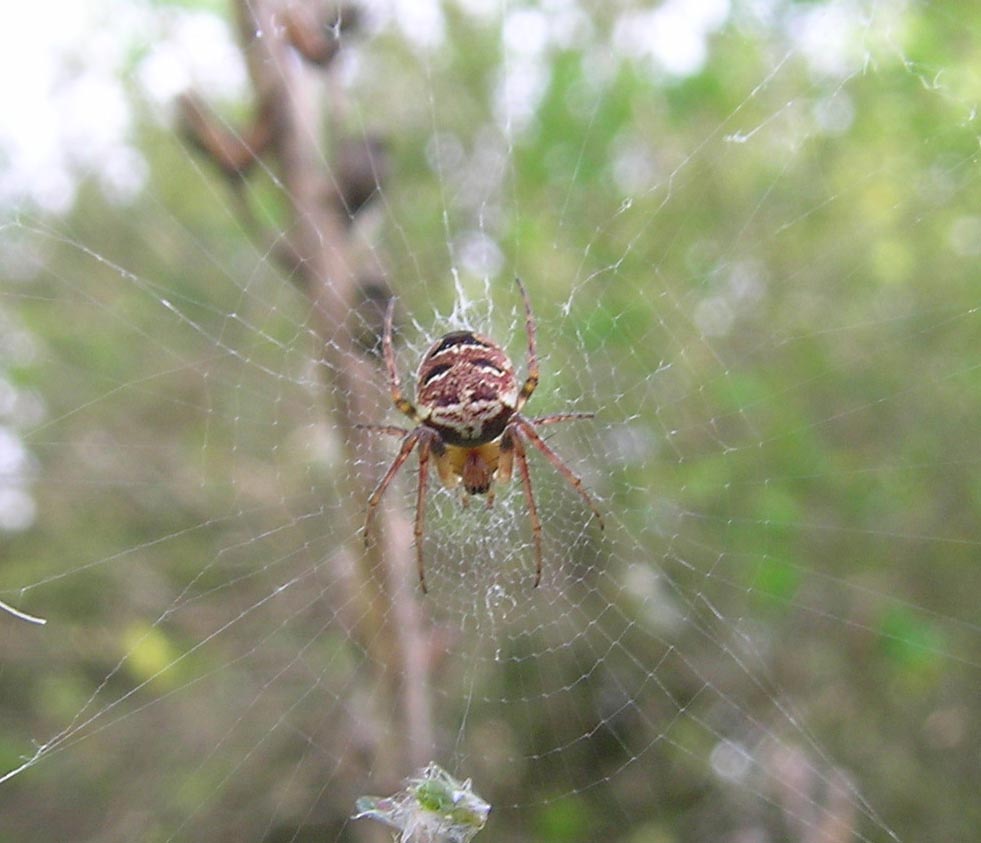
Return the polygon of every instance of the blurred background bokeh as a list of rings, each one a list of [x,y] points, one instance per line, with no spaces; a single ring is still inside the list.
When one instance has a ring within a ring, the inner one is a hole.
[[[354,223],[369,264],[397,294],[411,349],[399,357],[405,371],[462,297],[495,299],[489,320],[519,359],[524,342],[510,277],[525,277],[538,314],[545,379],[534,412],[599,409],[596,422],[554,440],[600,497],[612,527],[601,541],[541,460],[541,505],[555,573],[533,606],[518,587],[511,617],[489,606],[493,564],[528,565],[527,525],[517,494],[500,503],[513,526],[477,520],[498,538],[476,540],[449,496],[438,498],[432,521],[432,660],[437,760],[453,759],[495,809],[480,840],[643,843],[978,839],[981,646],[981,224],[979,4],[749,0],[637,2],[375,2],[344,32],[327,87],[335,106],[324,140],[383,138],[389,180]],[[346,466],[310,306],[274,256],[290,231],[276,171],[259,167],[248,183],[249,223],[238,190],[178,130],[177,97],[193,89],[239,133],[254,105],[231,8],[216,0],[60,3],[12,3],[0,42],[0,600],[49,620],[42,628],[0,613],[0,778],[0,841],[351,840],[366,833],[348,822],[356,796],[390,786],[412,770],[377,770],[377,743],[400,741],[395,710],[364,718],[378,678],[369,650],[355,645],[333,584],[361,541],[344,505]],[[460,578],[450,558],[459,546],[492,565]]]

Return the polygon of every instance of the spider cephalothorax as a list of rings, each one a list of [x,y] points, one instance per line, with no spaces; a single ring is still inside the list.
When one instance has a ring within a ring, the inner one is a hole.
[[[528,348],[528,376],[519,388],[514,368],[504,350],[492,340],[468,330],[451,332],[438,339],[424,355],[417,373],[414,405],[403,396],[392,344],[393,299],[386,314],[383,347],[392,398],[396,408],[417,423],[412,430],[389,426],[365,426],[369,429],[404,437],[399,453],[369,499],[365,527],[366,542],[370,535],[371,519],[387,487],[415,447],[419,446],[419,473],[415,533],[418,573],[421,589],[426,592],[423,547],[425,509],[429,459],[433,455],[440,481],[449,488],[462,484],[467,495],[486,494],[492,504],[495,481],[507,482],[517,461],[532,527],[536,559],[535,587],[539,585],[542,571],[541,524],[535,503],[524,443],[529,442],[537,448],[585,501],[603,528],[603,519],[581,481],[540,437],[535,426],[592,417],[589,413],[565,413],[527,419],[519,413],[539,382],[534,315],[521,279],[516,279],[525,307]]]

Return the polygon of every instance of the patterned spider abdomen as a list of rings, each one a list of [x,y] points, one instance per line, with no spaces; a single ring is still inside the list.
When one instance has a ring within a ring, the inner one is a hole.
[[[519,392],[513,365],[502,348],[487,338],[469,331],[457,331],[445,335],[433,344],[421,360],[416,381],[416,405],[424,424],[438,432],[446,444],[471,447],[494,440],[501,435],[506,425],[514,414]]]

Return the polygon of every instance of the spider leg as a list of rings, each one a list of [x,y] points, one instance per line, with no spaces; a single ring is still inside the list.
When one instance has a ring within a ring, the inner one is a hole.
[[[580,496],[590,509],[598,521],[601,530],[605,527],[602,515],[591,497],[586,490],[583,482],[544,441],[535,430],[531,422],[519,416],[514,422],[522,433],[548,460],[559,473]]]
[[[533,493],[532,484],[525,451],[520,436],[516,433],[510,436],[514,456],[517,463],[531,522],[536,562],[536,571],[534,587],[538,587],[541,581],[542,569],[542,527]],[[509,433],[505,432],[505,437],[509,437]]]
[[[428,486],[428,467],[432,442],[432,436],[422,436],[419,447],[419,470],[416,512],[414,528],[417,568],[420,587],[424,594],[429,593],[425,582],[424,565],[424,530],[426,503],[426,494]]]
[[[520,411],[532,394],[539,383],[539,367],[536,348],[536,325],[529,297],[523,283],[517,276],[515,280],[519,288],[524,304],[526,323],[526,331],[528,342],[528,354],[527,358],[528,374],[522,386],[517,399],[515,408],[516,412]]]
[[[422,430],[418,429],[408,434],[405,439],[398,454],[393,461],[388,470],[369,497],[364,527],[364,534],[365,546],[369,543],[371,527],[375,511],[384,493],[399,470],[408,458],[423,432]]]
[[[569,421],[591,419],[595,417],[595,413],[588,412],[586,413],[565,413],[551,414],[534,418],[529,420],[532,425],[541,426]]]
[[[392,340],[393,322],[395,303],[395,299],[391,298],[385,316],[383,343],[383,352],[388,375],[390,391],[393,402],[398,410],[416,422],[420,421],[415,406],[405,398],[402,392],[400,378],[397,370]]]
[[[393,436],[403,437],[411,431],[397,426],[370,424],[356,424],[354,429],[369,432],[380,433]]]
[[[506,429],[501,439],[497,476],[499,482],[506,483],[511,480],[513,469],[515,445],[514,442],[515,435],[510,429]]]

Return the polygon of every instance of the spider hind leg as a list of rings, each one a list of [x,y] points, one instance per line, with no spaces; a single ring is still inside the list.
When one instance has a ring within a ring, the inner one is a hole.
[[[406,436],[398,453],[389,468],[368,499],[366,516],[363,530],[366,547],[370,540],[372,524],[375,512],[385,492],[397,473],[407,460],[422,435],[422,430],[417,428]]]
[[[579,495],[595,517],[601,530],[605,529],[605,524],[602,515],[591,496],[586,490],[584,483],[543,440],[529,421],[519,417],[516,421],[522,436],[527,438],[546,458],[556,470]]]
[[[542,557],[542,527],[534,497],[530,474],[525,450],[520,437],[516,432],[511,438],[511,447],[513,451],[524,493],[531,523],[536,565],[536,571],[533,587],[537,588],[540,584],[543,566]]]

